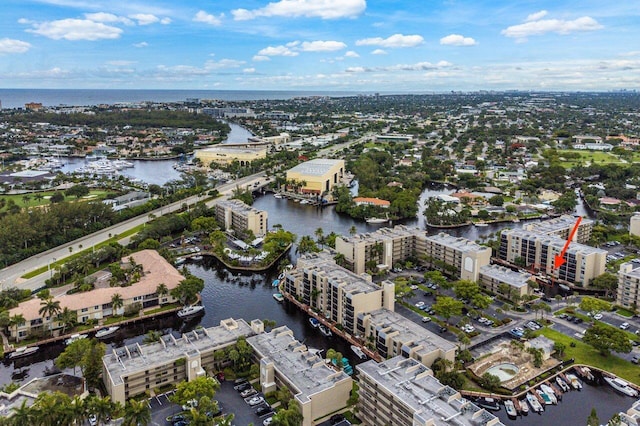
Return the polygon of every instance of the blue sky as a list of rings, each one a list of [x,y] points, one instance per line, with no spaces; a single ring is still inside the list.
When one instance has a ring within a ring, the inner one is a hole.
[[[640,6],[637,0],[604,1],[600,0],[297,0],[207,0],[2,0],[0,35],[0,86],[7,88],[108,88],[250,90],[329,90],[419,92],[461,90],[596,90],[637,89],[640,85]]]

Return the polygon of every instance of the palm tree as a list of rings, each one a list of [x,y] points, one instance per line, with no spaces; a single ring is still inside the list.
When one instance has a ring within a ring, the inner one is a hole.
[[[101,398],[94,396],[89,399],[87,404],[89,413],[94,414],[98,423],[98,424],[105,423],[110,416],[111,418],[116,406],[111,400],[109,396]]]
[[[76,395],[73,399],[71,403],[70,410],[70,414],[75,424],[83,424],[86,419],[87,421],[88,415],[87,408],[88,408],[85,400]]]
[[[349,229],[349,233],[352,237],[357,234],[357,229],[355,225],[352,225]]]
[[[15,327],[15,338],[17,342],[18,340],[18,326],[19,326],[25,322],[25,317],[21,314],[16,314],[12,316],[11,316],[9,320],[9,325]]]
[[[167,287],[166,284],[162,283],[159,283],[156,289],[156,293],[160,299],[164,296],[166,296],[169,292]]]
[[[143,341],[143,343],[152,343],[160,341],[162,334],[160,331],[154,330],[150,330],[152,331],[147,332]]]
[[[61,311],[60,302],[59,300],[55,300],[50,296],[46,299],[41,301],[40,306],[41,306],[38,312],[42,316],[51,318],[50,319],[49,327],[52,335],[53,332],[53,320]]]
[[[11,424],[17,426],[32,426],[34,418],[34,413],[29,405],[28,407],[26,398],[19,407],[12,407],[13,415],[11,418],[12,421]]]
[[[322,228],[320,227],[315,230],[315,235],[317,238],[318,243],[322,244],[321,245],[321,247],[324,243],[323,236],[324,236],[324,232]]]
[[[63,327],[62,334],[64,334],[67,328],[72,328],[75,324],[77,320],[77,316],[76,312],[71,310],[66,306],[58,316],[58,321],[61,322]]]
[[[151,420],[151,411],[149,406],[146,401],[138,401],[131,399],[126,402],[124,410],[123,425],[128,426],[147,425]]]
[[[112,294],[111,303],[114,317],[116,314],[118,309],[122,308],[124,304],[122,297],[119,293]]]

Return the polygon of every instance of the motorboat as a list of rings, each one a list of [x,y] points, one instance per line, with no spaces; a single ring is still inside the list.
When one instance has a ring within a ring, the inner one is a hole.
[[[284,301],[284,296],[280,293],[275,293],[272,295],[275,300],[280,303]]]
[[[558,403],[558,399],[553,389],[549,385],[545,384],[541,384],[540,389],[548,396],[551,401],[552,404],[556,404]]]
[[[526,400],[526,399],[522,400],[519,400],[520,410],[523,415],[527,415],[529,411],[529,405]]]
[[[203,256],[201,255],[196,255],[189,258],[193,261],[201,261],[203,258]]]
[[[474,223],[474,226],[479,227],[486,227],[490,226],[486,223],[482,222],[477,222],[479,223]]]
[[[367,359],[367,357],[366,355],[360,347],[356,345],[351,345],[350,347],[356,356],[363,360]]]
[[[283,271],[280,275],[279,273],[278,279],[281,280],[285,278],[285,274]]]
[[[186,259],[182,257],[178,257],[175,261],[174,264],[177,266],[179,266],[185,263]]]
[[[553,402],[549,394],[546,393],[540,389],[536,389],[537,394],[541,397],[544,402],[545,405],[549,405],[553,404]]]
[[[327,327],[321,324],[320,324],[318,328],[323,335],[327,337],[331,337],[333,335],[330,329]]]
[[[280,282],[280,280],[279,279],[275,279],[272,283],[272,287],[278,287],[278,286]]]
[[[366,223],[371,224],[378,224],[388,222],[388,220],[387,218],[383,218],[369,217],[370,218],[365,218]]]
[[[494,399],[489,397],[482,397],[477,399],[476,398],[475,404],[480,407],[492,411],[496,411],[500,410],[500,407],[497,400]]]
[[[544,410],[543,406],[540,403],[537,398],[533,394],[529,392],[528,394],[527,392],[526,398],[527,402],[531,405],[532,410],[535,412],[540,412]]]
[[[505,408],[508,415],[512,417],[517,417],[517,412],[515,408],[514,402],[508,399],[505,399],[504,402]]]
[[[30,355],[38,351],[40,347],[36,346],[32,346],[30,347],[24,346],[18,348],[14,351],[9,354],[7,358],[11,359],[29,356]]]
[[[282,199],[283,197],[283,195],[279,193],[274,193],[274,198],[278,199]]]
[[[196,316],[197,315],[204,313],[204,306],[200,305],[191,305],[193,306],[189,306],[182,308],[184,309],[179,310],[177,314],[179,318],[184,319]]]
[[[573,388],[577,390],[581,390],[582,388],[582,384],[578,378],[573,374],[566,374],[566,376],[569,381],[569,382]]]
[[[612,387],[616,390],[628,396],[634,397],[638,397],[638,392],[635,388],[631,387],[629,383],[617,377],[610,377],[603,374],[603,379]]]
[[[318,328],[320,326],[320,322],[315,318],[314,317],[310,317],[309,320],[309,322],[313,328]]]
[[[570,388],[569,389],[569,385],[559,376],[556,376],[555,380],[558,385],[562,390],[564,392],[568,392]]]
[[[87,335],[85,334],[72,334],[70,337],[65,340],[65,345],[69,345],[75,342],[76,341],[81,340],[87,338]]]
[[[110,326],[112,327],[104,328],[102,329],[97,332],[96,331],[95,337],[98,338],[104,338],[108,337],[112,335],[117,331],[118,331],[120,327],[118,326]]]

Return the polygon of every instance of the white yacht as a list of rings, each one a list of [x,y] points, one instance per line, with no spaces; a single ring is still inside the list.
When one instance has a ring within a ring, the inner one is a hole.
[[[638,392],[635,388],[631,387],[629,383],[617,377],[613,377],[603,376],[604,380],[612,387],[616,390],[628,396],[634,397],[638,397]]]

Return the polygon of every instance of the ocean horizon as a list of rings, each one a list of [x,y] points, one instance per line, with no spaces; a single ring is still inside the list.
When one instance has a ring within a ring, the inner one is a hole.
[[[341,91],[327,91],[247,90],[180,90],[128,89],[0,89],[0,104],[3,109],[23,108],[26,103],[32,102],[41,103],[45,106],[92,106],[101,104],[133,103],[146,101],[157,102],[177,102],[184,101],[188,98],[209,99],[228,101],[270,100],[289,99],[297,97],[322,96],[342,97],[374,94],[370,93]]]

